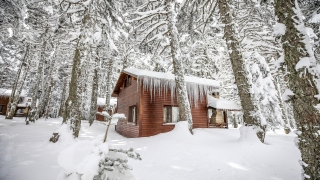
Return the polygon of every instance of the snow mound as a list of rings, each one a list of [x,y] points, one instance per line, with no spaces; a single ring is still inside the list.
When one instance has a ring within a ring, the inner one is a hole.
[[[58,132],[60,136],[58,141],[57,142],[58,144],[67,146],[68,145],[72,144],[76,141],[75,140],[69,127],[67,124],[63,124],[57,131],[56,129],[57,134]]]
[[[82,177],[82,180],[93,179],[93,177],[97,172],[98,164],[100,159],[99,152],[103,152],[108,153],[108,147],[105,146],[107,145],[103,145],[103,135],[98,135],[95,139],[88,141],[90,140],[79,140],[74,143],[62,151],[61,152],[58,157],[58,164],[65,169],[65,174],[70,174],[76,172],[84,175]]]
[[[254,126],[242,126],[239,128],[240,132],[240,136],[239,141],[243,141],[251,143],[256,143],[261,144],[261,143],[257,136],[257,131]]]
[[[170,132],[171,136],[173,133],[175,137],[180,138],[180,137],[183,138],[192,137],[192,135],[189,130],[188,127],[188,122],[186,121],[180,121],[175,124],[175,128]]]

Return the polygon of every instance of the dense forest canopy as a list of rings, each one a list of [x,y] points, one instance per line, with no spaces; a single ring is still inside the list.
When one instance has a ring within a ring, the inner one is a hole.
[[[150,0],[42,0],[0,0],[0,91],[12,89],[6,115],[6,119],[12,119],[18,103],[21,92],[25,90],[28,97],[33,98],[29,120],[36,120],[40,117],[63,117],[63,122],[71,128],[74,137],[78,137],[82,120],[88,120],[91,125],[95,118],[98,98],[104,98],[106,104],[104,117],[107,122],[111,122],[113,107],[109,102],[116,82],[123,69],[134,68],[175,74],[174,80],[181,119],[188,122],[188,130],[192,133],[193,123],[185,76],[193,76],[220,81],[220,97],[234,101],[243,108],[241,112],[229,112],[230,123],[235,126],[239,123],[256,132],[259,139],[264,143],[265,131],[282,128],[286,130],[297,129],[297,145],[302,155],[303,177],[307,179],[320,179],[320,124],[319,103],[320,45],[319,40],[320,4],[318,0],[167,0],[160,1]],[[137,160],[141,157],[133,155]]]

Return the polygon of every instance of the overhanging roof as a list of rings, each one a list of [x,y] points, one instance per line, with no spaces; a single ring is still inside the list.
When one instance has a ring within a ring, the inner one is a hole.
[[[119,77],[115,87],[111,96],[116,97],[118,93],[119,95],[120,89],[125,79],[126,75],[129,75],[138,79],[144,77],[154,79],[158,79],[160,80],[174,82],[175,80],[175,75],[171,73],[155,72],[153,71],[143,70],[135,68],[125,68],[121,73]],[[185,81],[186,83],[206,86],[213,87],[218,89],[220,87],[219,85],[219,81],[208,79],[196,77],[189,76],[185,76]]]
[[[238,111],[242,110],[241,109],[241,107],[234,102],[229,100],[221,99],[219,97],[219,99],[212,97],[214,96],[208,95],[208,102],[207,107],[209,107],[221,110]]]

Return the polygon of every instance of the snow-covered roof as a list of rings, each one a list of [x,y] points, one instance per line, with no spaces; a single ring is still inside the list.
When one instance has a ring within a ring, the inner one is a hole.
[[[31,105],[32,99],[31,97],[24,97],[22,100],[22,102],[21,100],[17,106],[18,107],[26,107],[26,104]]]
[[[175,75],[171,73],[156,72],[147,70],[143,70],[135,68],[127,68],[122,71],[125,72],[125,73],[135,77],[147,77],[161,79],[173,81],[175,80]],[[185,76],[185,81],[188,83],[192,83],[205,85],[219,87],[220,85],[219,81],[208,79],[191,76]]]
[[[6,89],[0,88],[0,97],[7,97],[11,95],[12,90],[10,89]],[[26,91],[24,90],[22,90],[20,96],[21,97],[25,97],[26,93]]]
[[[104,106],[106,103],[105,104],[106,98],[98,98],[97,101],[97,105],[100,106]],[[111,98],[110,101],[110,105],[114,106],[115,105],[117,104],[117,99],[115,98]]]
[[[207,99],[208,101],[207,107],[210,107],[223,110],[241,110],[241,107],[235,103],[235,102],[223,99],[218,98],[220,99],[218,99],[213,97],[214,96],[208,95]]]
[[[165,94],[170,91],[172,100],[176,95],[176,90],[175,75],[171,73],[155,72],[153,71],[143,70],[135,68],[127,68],[122,71],[119,77],[115,87],[112,94],[113,97],[117,97],[119,94],[125,78],[128,74],[129,75],[135,78],[144,90],[149,90],[151,95],[151,100],[155,95],[161,96],[163,91]],[[190,76],[185,76],[186,86],[190,104],[194,104],[197,107],[199,100],[202,102],[205,100],[207,94],[213,91],[218,91],[220,86],[219,85],[219,81],[208,79]],[[136,90],[139,90],[140,85]]]

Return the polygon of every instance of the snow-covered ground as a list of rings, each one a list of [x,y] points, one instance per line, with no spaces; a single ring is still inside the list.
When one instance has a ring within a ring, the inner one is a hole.
[[[141,154],[142,161],[134,160],[129,159],[129,163],[133,168],[132,173],[137,180],[228,180],[236,179],[255,180],[291,180],[300,179],[301,168],[298,162],[300,158],[300,152],[294,144],[295,134],[286,135],[281,132],[275,133],[271,132],[267,134],[265,144],[260,143],[257,139],[251,140],[239,141],[240,134],[238,129],[194,129],[194,136],[190,135],[187,130],[178,125],[176,129],[170,132],[151,137],[141,138],[125,138],[115,132],[113,127],[111,128],[108,141],[113,147],[127,149],[131,147]],[[59,153],[69,144],[63,143],[59,143],[53,144],[48,141],[52,133],[60,127],[62,119],[49,119],[46,121],[41,119],[36,122],[29,125],[25,125],[24,118],[15,118],[11,120],[4,119],[4,116],[0,116],[0,180],[55,180],[62,170],[57,161]],[[105,132],[106,126],[102,123],[96,122],[89,128],[89,124],[84,122],[82,128],[80,139],[92,139],[96,136]]]

